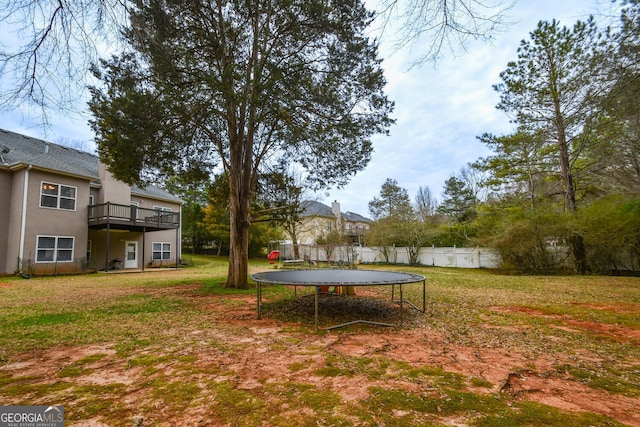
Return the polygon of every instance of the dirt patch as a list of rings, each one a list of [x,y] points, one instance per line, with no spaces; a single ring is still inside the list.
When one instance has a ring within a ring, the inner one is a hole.
[[[516,306],[500,306],[498,307],[492,307],[490,308],[492,311],[506,313],[521,313],[533,316],[538,316],[546,318],[560,319],[567,316],[563,315],[558,315],[546,313],[541,310],[536,309],[528,307]]]
[[[585,321],[573,319],[564,320],[564,325],[556,326],[558,328],[570,332],[581,332],[586,331],[595,335],[612,339],[619,342],[628,343],[636,345],[640,345],[640,330],[637,330],[616,325],[603,324],[595,322]]]
[[[327,357],[382,357],[416,367],[429,366],[464,375],[468,380],[467,388],[479,393],[507,393],[515,397],[539,402],[567,411],[585,411],[605,415],[632,426],[640,426],[640,399],[634,399],[591,388],[566,374],[560,373],[553,369],[565,361],[547,356],[532,355],[520,348],[486,348],[460,345],[450,341],[446,335],[429,327],[420,316],[421,322],[409,319],[410,328],[363,327],[344,332],[340,331],[316,334],[308,332],[308,324],[293,323],[271,318],[256,319],[255,296],[194,297],[208,314],[207,321],[217,327],[192,330],[184,348],[173,357],[192,357],[190,382],[201,384],[230,381],[236,390],[247,391],[266,390],[270,384],[289,383],[311,384],[339,395],[345,402],[362,401],[370,397],[370,387],[396,388],[415,393],[425,393],[425,385],[399,377],[382,381],[357,374],[333,376],[319,375],[319,369],[327,366]],[[82,367],[86,369],[69,380],[79,385],[100,386],[117,384],[124,390],[121,404],[136,407],[148,405],[151,398],[144,393],[144,384],[152,378],[170,377],[176,373],[176,360],[165,360],[156,364],[152,373],[119,356],[110,343],[96,345],[52,348],[18,355],[11,362],[0,367],[0,371],[17,377],[38,378],[39,383],[50,384],[60,380],[60,372],[85,361]],[[198,425],[201,416],[195,410],[187,414],[163,413],[158,409],[160,419],[172,425]],[[595,330],[595,326],[564,316],[558,316],[570,328]],[[597,332],[619,339],[631,332],[619,327],[608,327]],[[501,308],[537,316],[548,316],[542,312],[522,307]],[[86,426],[104,426],[97,417],[70,425],[75,427]],[[484,388],[473,384],[473,378],[484,381]],[[86,361],[97,355],[101,356],[94,361]],[[194,289],[190,287],[182,289],[188,293]]]
[[[555,407],[570,411],[588,411],[609,416],[620,421],[634,426],[640,423],[638,400],[617,396],[613,399],[605,394],[574,381],[567,377],[563,378],[545,377],[541,374],[530,370],[525,370],[510,374],[500,391],[536,401]]]
[[[630,328],[619,325],[603,324],[598,322],[581,320],[565,314],[561,315],[546,313],[542,311],[527,307],[520,307],[513,306],[509,307],[492,307],[492,311],[508,313],[522,313],[527,315],[540,317],[559,321],[560,325],[553,325],[551,326],[569,332],[580,333],[587,332],[597,336],[604,337],[619,342],[640,345],[640,330]],[[610,305],[592,304],[574,304],[588,307],[593,309],[604,310],[623,313],[627,314],[640,312],[640,306],[629,304]]]
[[[589,308],[596,310],[600,310],[613,312],[627,314],[632,314],[640,312],[640,304],[625,303],[611,304],[580,303],[572,303],[572,305]]]

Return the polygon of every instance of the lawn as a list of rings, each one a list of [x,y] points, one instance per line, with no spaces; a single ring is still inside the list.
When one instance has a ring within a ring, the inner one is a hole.
[[[403,328],[360,325],[329,331],[315,330],[312,300],[289,288],[268,285],[263,291],[263,317],[257,320],[255,289],[238,290],[223,288],[227,265],[221,257],[194,257],[193,266],[181,269],[24,279],[13,277],[0,278],[0,405],[64,405],[67,426],[256,426],[411,426],[640,426],[640,279],[629,277],[511,276],[483,270],[365,266],[359,268],[411,271],[427,276],[427,314],[405,307]],[[358,288],[356,297],[330,297],[321,299],[321,323],[330,325],[362,311],[373,319],[397,321],[398,307],[388,304],[388,288]],[[421,284],[407,286],[404,295],[417,302],[421,294]],[[251,273],[273,268],[264,260],[250,261]]]

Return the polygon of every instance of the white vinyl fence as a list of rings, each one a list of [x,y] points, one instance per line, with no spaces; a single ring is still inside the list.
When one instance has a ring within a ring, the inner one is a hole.
[[[280,259],[285,260],[301,259],[306,261],[323,262],[328,262],[350,264],[354,263],[359,264],[387,263],[394,264],[410,264],[410,252],[408,247],[369,247],[347,246],[298,245],[298,253],[295,257],[293,244],[280,244]],[[418,249],[416,256],[417,264],[426,266],[472,268],[497,268],[501,260],[499,255],[495,252],[486,248],[424,247]]]
[[[424,247],[419,249],[416,258],[418,264],[423,265],[443,267],[476,268],[495,268],[499,266],[500,258],[498,254],[491,250],[477,247],[473,248],[439,247]],[[364,247],[358,248],[359,254],[359,259],[361,263],[382,263],[387,262],[397,264],[410,264],[410,259],[409,248],[403,247],[380,248],[376,247]],[[385,251],[386,253],[388,259],[385,259]]]

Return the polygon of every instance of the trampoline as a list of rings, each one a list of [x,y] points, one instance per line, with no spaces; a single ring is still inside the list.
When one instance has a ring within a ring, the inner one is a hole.
[[[400,305],[400,326],[403,321],[403,304],[407,304],[424,314],[426,310],[426,281],[424,276],[416,274],[390,271],[331,269],[308,269],[306,270],[292,270],[270,271],[253,274],[251,278],[257,283],[257,306],[258,318],[261,318],[262,285],[265,284],[310,287],[314,287],[315,323],[316,329],[328,330],[358,323],[363,323],[384,326],[397,326],[390,324],[361,319],[324,328],[318,328],[318,298],[320,293],[320,287],[328,286],[351,287],[374,286],[392,286],[391,301]],[[421,309],[409,301],[403,299],[403,285],[422,282],[422,305]],[[395,285],[399,286],[399,299],[394,301]]]

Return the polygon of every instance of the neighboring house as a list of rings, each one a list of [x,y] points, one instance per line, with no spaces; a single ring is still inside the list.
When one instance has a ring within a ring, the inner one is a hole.
[[[90,270],[139,269],[154,265],[177,265],[180,255],[181,200],[159,188],[152,187],[144,189],[133,187],[115,179],[95,155],[0,129],[0,192],[5,202],[0,205],[0,274],[41,274],[74,273]]]
[[[336,201],[332,202],[332,206],[330,207],[316,201],[305,201],[301,203],[303,211],[300,215],[300,223],[297,243],[302,244],[315,244],[318,239],[327,235],[332,231],[338,231],[344,236],[349,238],[352,243],[359,244],[363,244],[362,239],[364,235],[370,226],[371,220],[361,215],[351,212],[342,213],[340,210],[340,204]]]

